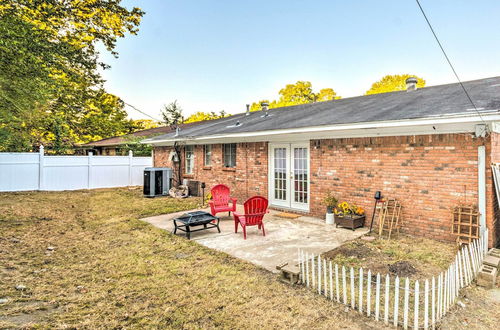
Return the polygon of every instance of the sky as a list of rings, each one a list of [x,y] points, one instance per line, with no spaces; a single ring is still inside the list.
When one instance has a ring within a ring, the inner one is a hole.
[[[177,100],[186,115],[199,111],[225,111],[229,113],[245,112],[245,104],[265,99],[277,99],[279,90],[286,85],[301,80],[311,81],[314,91],[332,87],[342,97],[363,95],[373,83],[387,74],[411,73],[424,78],[428,86],[457,82],[414,0],[353,0],[307,1],[289,0],[245,1],[223,0],[146,0],[140,1],[124,0],[122,4],[129,8],[136,6],[145,11],[138,35],[129,35],[119,40],[117,46],[118,58],[102,52],[101,59],[112,67],[103,73],[106,89],[141,110],[158,119],[162,105]],[[500,75],[500,0],[420,0],[423,7],[460,77],[464,81]],[[131,119],[146,118],[141,114],[127,107]]]

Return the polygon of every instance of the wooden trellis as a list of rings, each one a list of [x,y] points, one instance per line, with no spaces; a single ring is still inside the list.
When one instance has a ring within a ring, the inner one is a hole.
[[[476,205],[461,205],[454,207],[452,215],[452,233],[457,235],[457,243],[462,244],[470,244],[472,240],[473,240],[479,237],[479,214],[478,209]]]
[[[402,209],[401,203],[395,199],[391,198],[385,200],[379,212],[379,219],[378,223],[379,227],[379,236],[383,236],[385,232],[389,240],[394,229],[399,233],[399,229],[401,222],[400,220]]]

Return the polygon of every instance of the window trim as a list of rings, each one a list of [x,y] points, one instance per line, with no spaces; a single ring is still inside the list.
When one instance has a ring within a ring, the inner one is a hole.
[[[223,168],[226,169],[232,169],[236,168],[237,164],[237,143],[226,143],[228,144],[223,144],[222,150],[223,158]],[[226,146],[229,146],[230,153],[229,157],[234,156],[234,162],[231,162],[231,159],[229,159],[229,165],[227,165],[226,160]],[[234,152],[232,152],[232,147],[234,144]],[[233,167],[232,165],[231,167],[231,163],[234,163]]]
[[[203,147],[203,161],[204,167],[208,168],[212,166],[212,160],[213,150],[213,146],[210,144],[205,144]],[[209,156],[209,162],[207,165],[207,156]],[[208,155],[207,152],[207,148],[209,148],[210,149]]]
[[[184,149],[184,154],[185,162],[184,171],[186,175],[192,175],[194,174],[195,160],[195,150],[194,145],[186,145]],[[192,155],[192,157],[188,158],[188,148],[189,148]],[[191,164],[190,172],[188,172],[188,159]]]

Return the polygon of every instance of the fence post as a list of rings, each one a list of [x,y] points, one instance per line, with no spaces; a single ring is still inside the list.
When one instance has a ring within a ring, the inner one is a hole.
[[[428,329],[428,323],[429,317],[428,319],[429,305],[429,283],[428,279],[425,280],[424,295],[424,329]]]
[[[325,297],[328,297],[328,292],[327,283],[328,285],[327,278],[327,266],[326,259],[323,259],[323,272],[324,276],[323,280],[324,284],[324,293]]]
[[[375,302],[375,318],[378,322],[379,319],[380,305],[380,273],[377,273],[376,282]]]
[[[363,273],[363,269],[362,266],[359,270],[359,312],[362,313],[363,313],[363,279],[364,281]]]
[[[435,315],[435,306],[436,308],[435,299],[436,298],[435,291],[435,278],[433,275],[432,280],[432,285],[431,283],[432,288],[431,305],[431,325],[434,330],[435,320],[436,320]]]
[[[44,188],[44,147],[45,146],[41,145],[39,151],[39,175],[38,190],[43,190]]]
[[[367,315],[370,316],[371,312],[371,270],[368,270],[367,279]]]
[[[338,264],[335,264],[335,274],[336,290],[336,294],[337,302],[340,303],[340,298],[339,281],[339,273]]]
[[[356,295],[355,291],[355,287],[354,270],[352,266],[350,269],[350,276],[351,300],[351,306],[354,310],[355,308],[355,297]]]
[[[92,162],[93,152],[89,152],[88,155],[88,189],[91,189],[92,187]]]
[[[332,301],[334,300],[333,295],[333,275],[332,262],[330,259],[329,264],[329,270],[330,288],[330,298]]]
[[[346,282],[346,270],[345,266],[342,266],[342,278],[343,296],[343,301],[346,306],[347,304],[347,299]]]
[[[396,276],[395,283],[394,303],[394,322],[393,324],[396,328],[398,324],[399,303],[399,281],[400,281],[398,276]]]
[[[415,287],[414,298],[415,296],[414,305],[414,329],[418,329],[419,325],[419,283],[418,279],[415,283]]]
[[[404,302],[403,321],[403,325],[404,329],[407,329],[408,327],[408,322],[409,302],[409,280],[407,276],[405,281],[404,296]]]
[[[321,258],[319,254],[318,257],[318,289],[318,294],[321,295],[321,289],[322,287],[321,282],[322,278],[321,269]]]
[[[385,297],[384,310],[384,322],[385,324],[389,324],[389,309],[390,283],[390,279],[389,275],[386,275]]]
[[[129,177],[128,184],[130,186],[132,186],[132,182],[133,168],[133,151],[131,150],[129,150],[128,159],[129,163],[128,176]]]
[[[306,254],[305,259],[306,257],[305,264],[305,275],[307,287],[311,286],[310,285],[309,265],[309,253],[306,252]]]
[[[313,290],[314,290],[316,282],[315,269],[315,258],[314,254],[312,254],[311,259],[311,285]]]

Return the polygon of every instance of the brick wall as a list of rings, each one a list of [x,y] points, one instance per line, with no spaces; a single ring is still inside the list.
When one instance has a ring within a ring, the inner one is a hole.
[[[324,212],[321,202],[328,191],[333,191],[340,200],[347,200],[363,206],[367,211],[367,219],[371,219],[375,191],[380,190],[384,197],[394,197],[401,201],[403,208],[403,229],[409,233],[444,240],[453,240],[451,233],[451,208],[460,203],[477,203],[478,171],[477,166],[478,154],[477,147],[485,143],[485,139],[474,139],[469,135],[439,135],[321,140],[319,148],[314,149],[315,141],[311,142],[311,190],[313,194],[311,202],[311,210],[314,215],[321,216]],[[492,211],[491,184],[491,172],[488,168],[487,179],[487,205]],[[487,219],[490,226],[493,220],[491,211]],[[489,154],[489,143],[487,143],[487,154]]]
[[[488,223],[488,228],[494,228],[494,230],[489,229],[494,233],[490,238],[490,246],[498,246],[500,243],[500,215],[499,202],[496,195],[494,183],[492,179],[492,174],[489,172],[487,172],[487,177],[490,177],[491,188],[487,184],[487,200],[491,201],[491,204],[487,204],[489,210],[493,215],[491,218],[491,223]],[[491,163],[500,163],[500,134],[496,133],[491,133]],[[488,161],[487,165],[488,171],[491,171],[490,164]]]
[[[194,173],[190,175],[185,174],[185,165],[184,155],[182,151],[181,164],[183,173],[182,178],[198,180],[206,183],[208,192],[215,184],[222,183],[228,185],[232,192],[233,197],[236,197],[241,202],[254,195],[260,195],[267,198],[268,151],[266,142],[259,142],[255,143],[238,143],[237,146],[236,168],[223,168],[222,144],[216,144],[212,145],[212,166],[208,167],[204,166],[203,145],[195,146],[195,162]],[[173,149],[170,147],[156,147],[154,154],[154,160],[155,166],[165,166],[174,168],[173,164],[168,160],[168,156]],[[176,166],[174,172],[178,172]]]
[[[493,188],[492,174],[489,165],[492,159],[500,159],[500,136],[492,135],[493,149],[489,139],[477,139],[465,134],[446,134],[421,136],[335,139],[312,140],[310,148],[311,162],[311,188],[310,215],[324,217],[325,209],[322,200],[328,191],[332,191],[341,200],[345,200],[358,204],[367,210],[367,222],[371,217],[375,191],[380,190],[385,197],[394,197],[402,202],[404,223],[403,230],[409,233],[442,240],[455,240],[451,233],[451,208],[460,203],[477,204],[478,194],[478,155],[477,146],[486,144],[487,152],[487,225],[491,232],[490,244],[499,241],[492,228],[498,228],[500,221],[496,221],[498,210]],[[215,184],[222,183],[229,185],[233,193],[241,202],[253,195],[261,195],[267,197],[268,150],[266,142],[257,143],[237,143],[237,167],[229,170],[222,167],[222,144],[213,145],[212,154],[212,165],[209,169],[203,166],[203,146],[195,146],[195,169],[193,175],[183,177],[206,182],[208,189]],[[155,166],[173,166],[166,158],[172,148],[159,146],[155,151]]]

